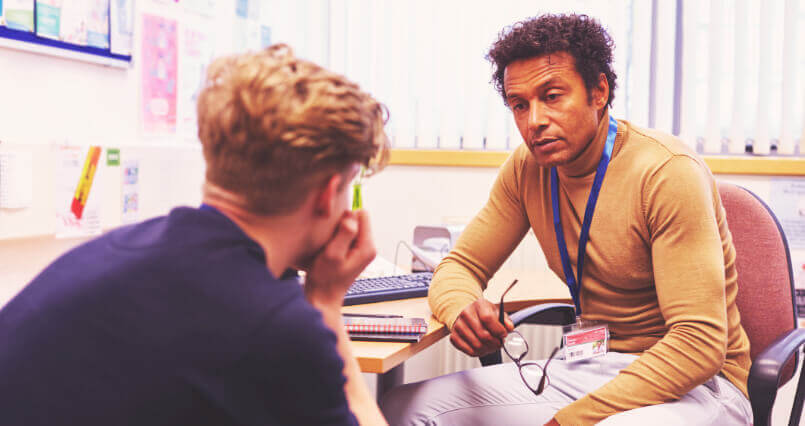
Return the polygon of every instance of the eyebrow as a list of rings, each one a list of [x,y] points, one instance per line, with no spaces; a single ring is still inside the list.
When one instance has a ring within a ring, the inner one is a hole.
[[[565,85],[564,80],[560,77],[554,76],[539,85],[536,89],[539,90],[543,90],[547,87],[560,84]],[[507,92],[506,98],[508,102],[516,98],[521,98],[520,94],[515,93],[510,95]]]

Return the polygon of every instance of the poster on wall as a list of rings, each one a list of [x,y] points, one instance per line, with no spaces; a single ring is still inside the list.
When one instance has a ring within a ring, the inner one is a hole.
[[[0,26],[4,26],[5,24],[3,10],[3,0],[0,0]]]
[[[3,0],[3,13],[6,25],[8,27],[12,29],[30,32],[34,32],[34,2],[30,0]]]
[[[121,55],[128,56],[132,55],[134,19],[133,0],[111,0],[110,5],[110,47],[111,53]]]
[[[771,188],[769,200],[770,206],[777,217],[786,235],[790,248],[796,250],[801,249],[805,249],[805,179],[779,178],[773,178],[771,181]]]
[[[62,0],[36,0],[36,32],[38,36],[53,39],[60,39],[61,8]]]
[[[89,0],[87,20],[87,45],[104,49],[109,48],[109,34],[110,4],[109,0]]]
[[[142,60],[142,106],[143,128],[146,133],[157,134],[173,133],[176,131],[177,113],[177,26],[176,21],[143,13]]]
[[[197,121],[196,107],[198,95],[205,77],[206,69],[212,60],[213,52],[212,42],[209,36],[202,31],[185,26],[180,61],[179,96],[179,110],[178,134],[187,140],[197,141]]]
[[[96,172],[100,163],[101,147],[97,146],[83,146],[61,145],[56,147],[55,183],[56,227],[56,238],[63,238],[81,237],[99,235],[101,231],[100,210],[100,202],[101,196]]]
[[[88,2],[84,0],[79,1],[74,0],[63,2],[61,9],[60,34],[61,40],[71,44],[83,46],[87,46],[87,17],[89,12]]]

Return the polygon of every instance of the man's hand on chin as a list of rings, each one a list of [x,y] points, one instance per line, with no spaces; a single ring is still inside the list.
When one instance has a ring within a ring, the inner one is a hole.
[[[324,306],[331,306],[340,309],[346,291],[365,267],[369,264],[376,254],[369,227],[369,218],[365,211],[347,212],[339,224],[334,236],[312,260],[310,267],[306,269],[305,292],[309,301],[320,309]]]

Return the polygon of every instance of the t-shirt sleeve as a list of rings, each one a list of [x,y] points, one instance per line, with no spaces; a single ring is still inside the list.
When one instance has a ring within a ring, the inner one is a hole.
[[[519,184],[519,173],[522,167],[523,155],[528,155],[521,149],[517,149],[509,158],[502,167],[490,193],[488,201],[461,234],[454,248],[437,267],[429,291],[429,302],[434,316],[451,328],[461,311],[480,297],[487,282],[514,250],[527,232],[529,224],[521,199]]]
[[[254,335],[243,357],[219,377],[219,391],[216,395],[242,424],[255,425],[273,424],[304,425],[318,424],[337,425],[354,425],[358,422],[349,408],[344,390],[343,362],[336,350],[336,335],[323,324],[321,314],[306,302],[300,292],[299,296],[284,304],[282,309],[272,315]]]
[[[719,372],[725,360],[727,340],[727,327],[723,249],[715,214],[717,191],[712,177],[703,166],[690,157],[679,155],[672,158],[649,180],[644,189],[643,207],[649,232],[656,293],[667,331],[664,337],[604,386],[560,410],[555,417],[562,424],[592,424],[618,412],[678,399]]]

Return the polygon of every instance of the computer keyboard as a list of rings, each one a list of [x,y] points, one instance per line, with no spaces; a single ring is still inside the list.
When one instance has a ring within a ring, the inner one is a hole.
[[[344,305],[350,305],[370,303],[409,298],[423,297],[427,296],[429,285],[433,275],[431,272],[421,272],[404,275],[362,279],[356,280],[349,288],[344,299]]]

